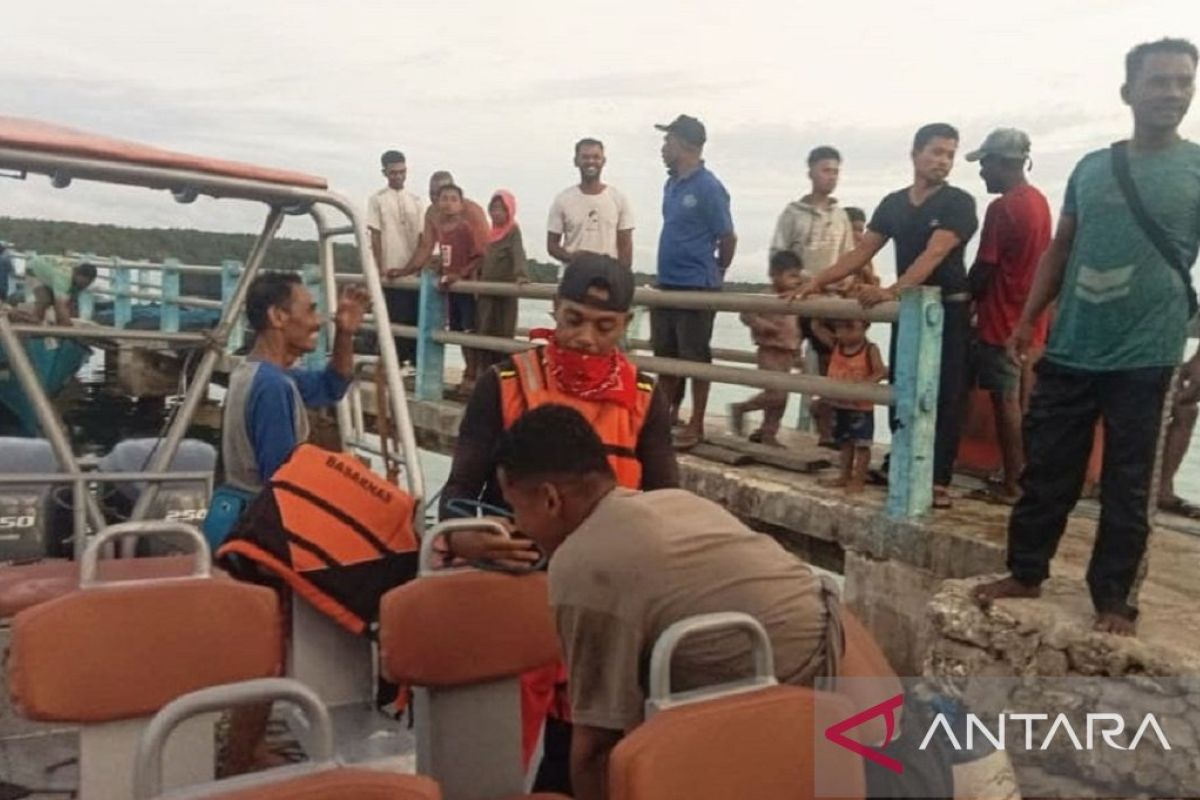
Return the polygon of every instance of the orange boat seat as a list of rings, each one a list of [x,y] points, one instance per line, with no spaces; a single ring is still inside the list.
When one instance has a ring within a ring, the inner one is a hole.
[[[426,534],[422,544],[422,576],[385,594],[380,609],[381,672],[391,681],[414,687],[414,714],[417,745],[417,771],[437,780],[447,797],[519,798],[525,783],[521,747],[520,676],[527,671],[558,662],[560,650],[549,600],[546,574],[513,575],[465,569],[430,572],[426,565],[431,559],[433,542],[448,530],[481,524],[480,520],[460,520],[442,524]]]
[[[38,604],[67,594],[79,588],[79,562],[62,559],[51,559],[37,562],[0,568],[0,619],[12,617],[17,613]],[[194,556],[163,556],[128,559],[104,559],[98,563],[98,575],[101,580],[115,582],[186,576],[191,573]]]

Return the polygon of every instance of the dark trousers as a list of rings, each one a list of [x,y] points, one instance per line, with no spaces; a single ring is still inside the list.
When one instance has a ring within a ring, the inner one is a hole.
[[[969,304],[964,302],[943,303],[944,317],[934,449],[933,482],[937,485],[948,486],[951,482],[962,427],[970,341],[970,317]],[[889,353],[889,381],[894,385],[899,326],[893,325]],[[890,428],[894,434],[900,423],[893,413],[890,417]]]
[[[1036,367],[1037,380],[1024,422],[1027,463],[1021,478],[1022,497],[1010,517],[1008,536],[1008,566],[1014,578],[1028,585],[1038,585],[1049,576],[1049,566],[1065,529],[1068,516],[1078,500],[1085,480],[1097,419],[1103,419],[1104,445],[1101,481],[1101,513],[1087,578],[1095,610],[1136,617],[1136,608],[1129,602],[1141,569],[1149,532],[1150,493],[1163,408],[1172,375],[1172,368],[1153,368],[1100,372],[1084,372],[1042,360]]]
[[[419,292],[411,290],[384,287],[384,294],[390,323],[414,326],[418,324],[419,314]],[[394,340],[398,362],[402,364],[407,361],[415,364],[416,358],[416,340],[395,336]]]

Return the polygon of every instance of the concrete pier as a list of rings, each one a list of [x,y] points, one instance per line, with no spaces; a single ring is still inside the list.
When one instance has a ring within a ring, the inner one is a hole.
[[[908,676],[926,673],[928,654],[958,647],[961,626],[987,619],[983,612],[962,606],[966,596],[947,588],[957,580],[1003,572],[1008,507],[958,496],[953,507],[915,520],[894,520],[884,515],[885,489],[876,486],[855,497],[817,484],[837,454],[817,448],[811,437],[793,432],[786,434],[794,470],[755,463],[735,465],[692,454],[680,454],[682,486],[730,509],[755,529],[774,536],[804,559],[844,575],[847,602],[872,630],[898,671]],[[1160,526],[1152,536],[1149,574],[1141,594],[1142,619],[1139,639],[1134,642],[1092,633],[1086,589],[1082,581],[1094,536],[1095,505],[1085,501],[1072,517],[1053,569],[1062,579],[1039,607],[1043,616],[1027,623],[1037,630],[1064,629],[1102,651],[1121,653],[1132,647],[1152,648],[1165,675],[1195,672],[1200,652],[1200,580],[1200,537]],[[409,407],[422,447],[446,454],[452,453],[462,411],[462,403],[409,400]],[[723,451],[723,420],[713,419],[708,426],[710,439]],[[989,658],[1006,658],[993,643],[973,645]],[[1002,621],[1010,603],[999,603],[992,615]]]

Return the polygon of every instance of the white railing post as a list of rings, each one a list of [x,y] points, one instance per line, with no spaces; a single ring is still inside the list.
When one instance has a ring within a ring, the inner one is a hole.
[[[936,425],[944,314],[939,289],[934,287],[918,287],[903,291],[900,307],[893,389],[895,406],[891,411],[899,424],[893,435],[890,456],[887,514],[894,518],[916,517],[926,512],[932,503],[933,459]]]
[[[114,309],[113,323],[114,327],[122,329],[128,326],[132,319],[132,309],[130,293],[131,289],[131,275],[129,270],[122,267],[119,257],[112,257],[110,261],[110,285],[114,295],[113,299]]]
[[[221,277],[221,300],[224,305],[228,305],[234,295],[242,269],[242,263],[237,260],[224,260],[221,266],[222,270]],[[232,353],[242,348],[244,341],[245,330],[241,319],[239,319],[234,321],[230,329],[226,351]]]
[[[162,331],[171,332],[179,332],[181,323],[181,315],[179,303],[181,284],[181,276],[179,271],[180,261],[174,258],[165,258],[163,262],[163,270],[161,274],[161,312],[160,323]]]

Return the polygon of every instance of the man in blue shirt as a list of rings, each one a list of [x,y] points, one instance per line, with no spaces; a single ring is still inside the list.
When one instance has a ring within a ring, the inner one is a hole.
[[[222,451],[226,483],[244,491],[258,492],[296,447],[308,438],[309,426],[306,409],[333,405],[343,397],[353,374],[353,338],[361,323],[368,304],[364,290],[350,285],[343,290],[335,316],[336,330],[331,360],[323,370],[292,369],[298,357],[315,349],[321,321],[314,298],[295,273],[267,272],[256,277],[249,288],[245,315],[255,333],[254,347],[245,361],[231,372],[223,419]]]
[[[664,190],[662,231],[660,235],[657,270],[658,288],[665,291],[719,291],[736,249],[737,240],[731,216],[729,194],[718,178],[706,168],[702,156],[707,134],[704,125],[693,117],[681,115],[669,124],[654,126],[665,133],[661,153],[669,174]],[[651,310],[652,344],[654,356],[708,363],[712,361],[710,344],[715,312],[708,309],[673,309],[656,307]],[[692,417],[675,443],[679,449],[687,449],[702,441],[709,390],[709,381],[693,379]],[[683,379],[663,374],[660,378],[661,391],[673,402],[673,417],[677,419]]]

